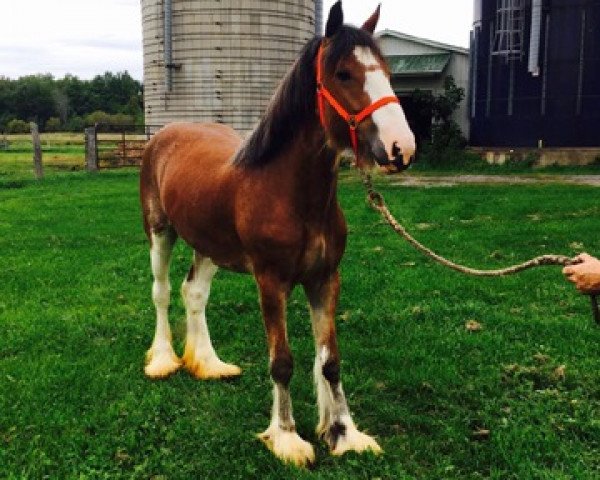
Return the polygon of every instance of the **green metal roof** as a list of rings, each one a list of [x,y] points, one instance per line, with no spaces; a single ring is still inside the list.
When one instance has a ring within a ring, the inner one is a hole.
[[[407,76],[434,76],[442,73],[450,59],[451,53],[445,53],[441,54],[404,55],[393,55],[385,57],[391,71],[392,76],[400,77]]]

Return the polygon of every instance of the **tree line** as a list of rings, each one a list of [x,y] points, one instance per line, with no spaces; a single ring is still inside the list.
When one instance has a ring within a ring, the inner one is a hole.
[[[34,75],[11,79],[0,76],[0,132],[17,133],[30,130],[28,122],[35,121],[42,131],[81,131],[87,125],[98,123],[127,124],[143,124],[143,85],[125,72],[113,73],[107,72],[102,75],[98,75],[91,80],[82,80],[72,75],[68,75],[58,80],[51,75]]]

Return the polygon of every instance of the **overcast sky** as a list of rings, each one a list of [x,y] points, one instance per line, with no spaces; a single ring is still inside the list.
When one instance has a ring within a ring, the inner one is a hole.
[[[20,0],[14,1],[2,0],[0,27],[0,75],[11,78],[38,73],[50,73],[59,78],[68,73],[87,79],[107,71],[127,71],[137,79],[142,80],[140,0]],[[470,27],[472,22],[472,0],[343,0],[345,21],[359,26],[372,12],[378,3],[382,2],[382,15],[378,29],[388,28],[410,34],[460,46],[467,46]],[[325,17],[334,0],[325,0]]]

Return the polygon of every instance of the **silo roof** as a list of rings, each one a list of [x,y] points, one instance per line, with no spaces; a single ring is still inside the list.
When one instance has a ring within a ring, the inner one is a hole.
[[[390,69],[391,75],[395,77],[418,76],[435,76],[441,74],[446,67],[450,59],[451,53],[444,53],[442,54],[399,55],[391,55],[385,57]]]

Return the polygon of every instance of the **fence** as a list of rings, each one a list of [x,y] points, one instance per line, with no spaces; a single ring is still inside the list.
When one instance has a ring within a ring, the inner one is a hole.
[[[85,130],[86,138],[86,169],[95,170],[106,168],[116,168],[140,165],[143,150],[146,143],[162,126],[158,125],[122,125],[98,124]]]
[[[0,131],[0,150],[7,150],[9,147],[9,142],[5,132],[4,131]]]

